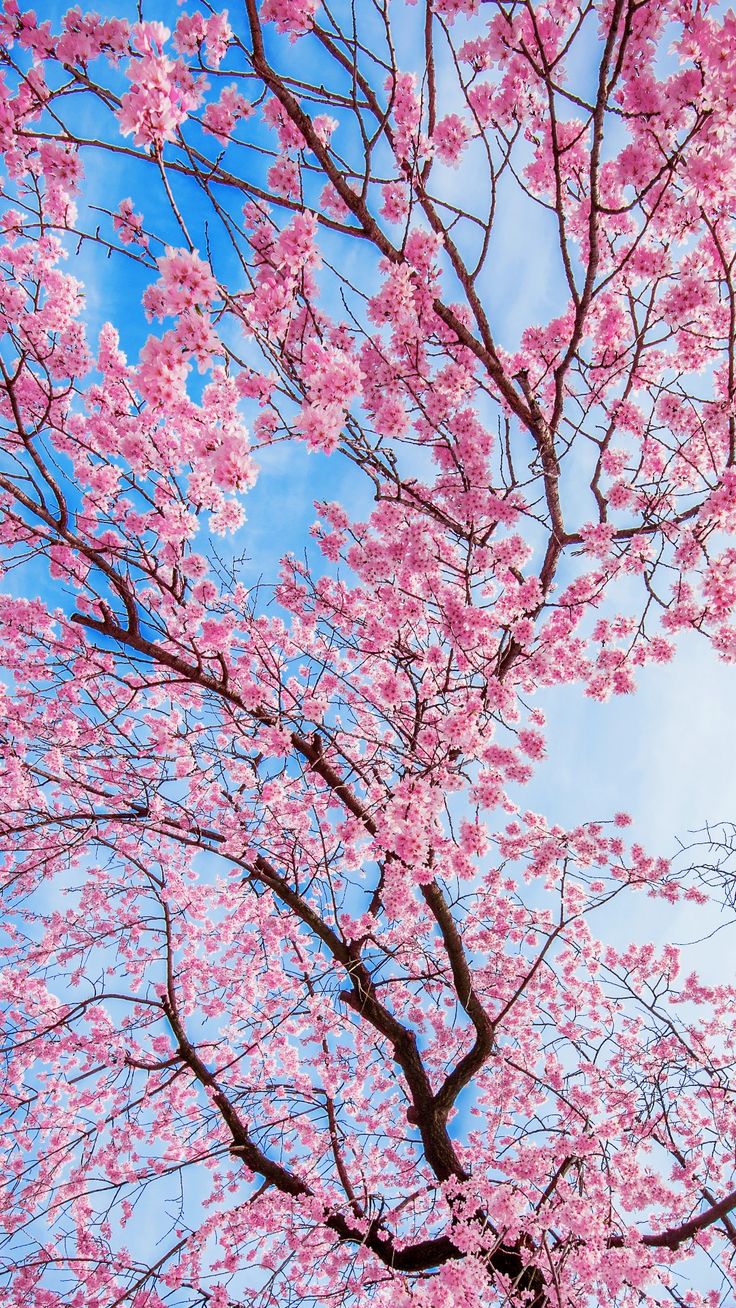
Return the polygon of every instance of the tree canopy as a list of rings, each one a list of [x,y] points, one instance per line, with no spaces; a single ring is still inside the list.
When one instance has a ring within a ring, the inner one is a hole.
[[[571,685],[596,700],[634,691],[638,669],[675,658],[679,633],[697,630],[726,662],[736,661],[736,17],[704,0],[245,0],[228,14],[203,3],[126,5],[114,15],[25,11],[5,0],[0,17],[0,312],[1,766],[0,842],[6,903],[2,924],[2,1110],[7,1127],[0,1222],[7,1303],[38,1308],[349,1308],[719,1307],[735,1295],[734,984],[705,984],[654,926],[676,904],[696,914],[720,888],[720,855],[700,874],[630,839],[625,775],[619,811],[570,827],[525,805],[523,788],[547,748],[540,693]],[[262,468],[301,469],[293,493],[315,503],[316,521],[295,548],[288,509],[270,507],[271,576],[250,566],[246,511],[265,491]]]

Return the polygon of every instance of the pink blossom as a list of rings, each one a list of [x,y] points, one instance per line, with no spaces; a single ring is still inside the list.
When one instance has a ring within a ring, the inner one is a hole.
[[[263,21],[275,23],[278,31],[289,35],[289,40],[294,41],[308,32],[319,5],[319,0],[263,0],[261,7],[261,16]]]
[[[203,117],[204,129],[224,142],[230,138],[237,122],[241,119],[249,117],[252,112],[252,106],[239,92],[237,85],[233,83],[223,88],[218,101],[207,103]]]
[[[133,200],[129,197],[120,202],[117,214],[113,216],[113,225],[121,241],[125,244],[138,243],[144,248],[148,248],[149,238],[143,230],[143,216],[134,212]]]
[[[162,318],[168,315],[177,315],[193,309],[209,309],[218,295],[218,286],[208,265],[201,259],[196,251],[167,249],[166,254],[158,260],[160,279],[144,293],[144,301],[150,317]]]
[[[200,104],[204,88],[188,72],[181,62],[175,62],[162,55],[147,52],[128,66],[130,89],[122,96],[119,122],[124,135],[133,134],[136,145],[153,145],[159,147],[164,141],[174,141],[178,129],[191,111]]]
[[[432,136],[432,140],[437,156],[445,163],[453,167],[458,167],[464,149],[470,137],[469,129],[463,119],[458,114],[448,114],[436,124]]]

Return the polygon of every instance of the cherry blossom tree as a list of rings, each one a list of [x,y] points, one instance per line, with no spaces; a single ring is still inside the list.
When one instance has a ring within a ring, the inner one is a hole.
[[[633,691],[637,669],[672,658],[680,631],[696,629],[726,661],[736,660],[736,17],[702,0],[259,0],[245,0],[229,16],[202,3],[115,15],[27,13],[3,0],[1,391],[2,637],[3,1083],[6,1150],[1,1218],[6,1303],[51,1308],[371,1304],[391,1308],[674,1304],[712,1308],[736,1294],[733,985],[705,985],[656,928],[674,904],[698,914],[712,883],[627,840],[625,811],[570,828],[525,807],[523,787],[546,750],[543,702],[571,683],[596,700]],[[318,501],[310,540],[259,582],[248,568],[247,502],[263,462],[309,449]],[[527,254],[521,292],[544,285],[554,311],[520,323],[504,269],[519,232]],[[111,321],[90,336],[80,271]],[[339,465],[353,508],[325,497]]]

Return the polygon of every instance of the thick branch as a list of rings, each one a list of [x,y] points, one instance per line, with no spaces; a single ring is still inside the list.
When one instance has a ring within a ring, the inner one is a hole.
[[[473,1047],[458,1063],[446,1079],[434,1099],[435,1110],[444,1122],[460,1091],[472,1078],[487,1059],[493,1047],[494,1029],[493,1023],[474,991],[472,974],[468,964],[461,936],[439,886],[433,883],[422,888],[423,896],[438,925],[448,957],[459,1002],[471,1020],[477,1034]]]

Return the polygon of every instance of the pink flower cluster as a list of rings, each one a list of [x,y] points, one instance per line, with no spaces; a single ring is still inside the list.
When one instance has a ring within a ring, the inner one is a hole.
[[[139,24],[135,34],[138,48],[143,52],[129,63],[127,73],[131,88],[122,95],[119,117],[120,127],[123,135],[133,134],[135,144],[160,148],[163,143],[174,140],[178,129],[188,116],[201,102],[205,90],[201,80],[196,79],[181,60],[175,61],[162,53],[162,48],[169,32],[159,24]]]
[[[123,244],[139,244],[144,248],[148,248],[149,238],[143,230],[143,216],[134,212],[134,204],[132,199],[128,197],[120,202],[117,213],[113,218],[113,226]]]
[[[279,32],[288,34],[290,40],[294,41],[308,32],[319,7],[319,0],[263,0],[260,10],[262,21],[274,23]]]
[[[205,107],[203,118],[204,129],[224,143],[230,139],[238,121],[250,116],[252,112],[252,105],[239,91],[235,83],[224,87],[217,101],[209,101]]]

